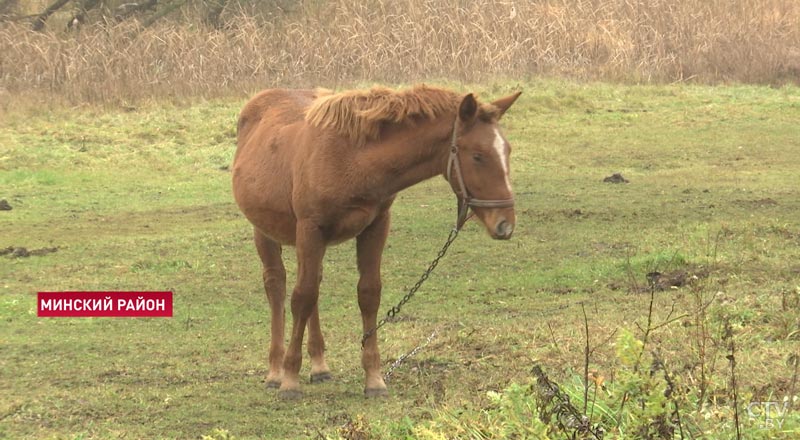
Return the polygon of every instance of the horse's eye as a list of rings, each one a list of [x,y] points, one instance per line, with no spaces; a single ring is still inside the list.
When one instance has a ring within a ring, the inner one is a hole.
[[[472,155],[474,161],[478,163],[482,163],[484,159],[482,154],[480,153],[474,153],[473,156]]]

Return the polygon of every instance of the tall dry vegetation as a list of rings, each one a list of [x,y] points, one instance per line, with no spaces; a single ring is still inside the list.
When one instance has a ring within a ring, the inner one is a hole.
[[[227,25],[220,30],[185,21],[163,21],[147,29],[136,23],[86,25],[77,32],[34,32],[22,24],[7,23],[0,25],[0,96],[44,92],[72,102],[121,102],[156,96],[212,96],[242,92],[274,85],[298,86],[319,85],[330,87],[356,81],[381,82],[408,82],[439,77],[478,82],[494,77],[523,78],[533,75],[559,75],[627,82],[664,82],[688,80],[707,82],[733,81],[767,83],[800,82],[800,2],[793,0],[582,0],[514,1],[386,0],[356,1],[341,0],[329,2],[307,2],[295,10],[257,18],[227,10]]]

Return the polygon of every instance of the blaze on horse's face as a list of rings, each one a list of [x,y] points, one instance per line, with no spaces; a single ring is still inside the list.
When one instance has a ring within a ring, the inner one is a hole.
[[[469,196],[475,199],[494,201],[513,200],[513,193],[510,181],[510,171],[509,162],[511,149],[509,143],[501,133],[498,121],[519,96],[521,92],[511,95],[491,103],[498,111],[487,112],[481,109],[472,94],[466,95],[460,104],[459,115],[458,158],[465,186]],[[499,207],[486,207],[472,206],[471,209],[486,228],[490,236],[495,239],[510,239],[515,226],[515,212],[513,206]],[[454,191],[459,192],[458,184],[450,178]]]

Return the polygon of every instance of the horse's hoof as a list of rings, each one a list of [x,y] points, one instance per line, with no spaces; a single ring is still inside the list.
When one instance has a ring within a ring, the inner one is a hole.
[[[275,389],[279,388],[281,384],[280,380],[267,380],[266,385],[267,388],[270,389]]]
[[[366,398],[385,398],[389,396],[388,390],[385,388],[377,388],[371,389],[367,388],[364,393]]]
[[[299,389],[286,389],[284,390],[279,390],[278,395],[281,399],[286,400],[296,400],[302,398],[303,394]]]
[[[332,380],[332,376],[330,372],[321,372],[319,373],[311,374],[310,378],[310,382],[313,384],[325,382]]]

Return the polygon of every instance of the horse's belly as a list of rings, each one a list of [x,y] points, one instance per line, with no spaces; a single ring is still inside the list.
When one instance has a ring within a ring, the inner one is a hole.
[[[273,212],[262,213],[252,218],[248,216],[248,220],[263,234],[274,241],[284,245],[294,245],[296,241],[296,222],[290,214],[286,214]]]
[[[281,182],[277,179],[268,177],[273,173],[266,173],[258,176],[235,169],[233,178],[235,199],[241,210],[254,227],[271,239],[281,244],[292,245],[296,242],[296,219],[292,211],[289,191],[285,186],[285,182]]]
[[[328,228],[328,241],[332,244],[337,244],[353,238],[361,234],[374,220],[378,213],[377,209],[353,209],[344,213],[332,226]]]

